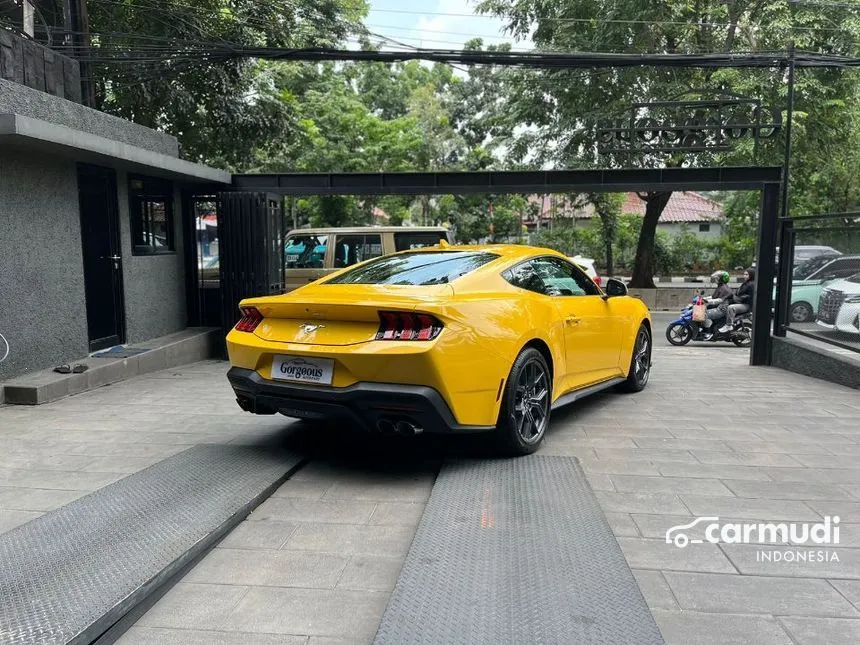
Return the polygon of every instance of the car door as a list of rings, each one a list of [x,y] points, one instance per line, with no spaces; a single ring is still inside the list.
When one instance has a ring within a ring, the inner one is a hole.
[[[617,322],[611,314],[610,304],[603,298],[600,290],[579,268],[560,258],[549,256],[533,260],[532,265],[544,284],[544,294],[552,298],[559,318],[563,324],[565,343],[565,390],[582,387],[617,375],[619,346]]]

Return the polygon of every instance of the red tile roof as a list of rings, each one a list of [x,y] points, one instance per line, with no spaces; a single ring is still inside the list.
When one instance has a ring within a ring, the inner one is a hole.
[[[671,197],[659,220],[662,223],[682,223],[717,222],[723,219],[722,205],[695,192],[673,192]],[[644,216],[646,204],[634,193],[628,193],[622,212],[630,214],[636,214]]]
[[[722,205],[695,192],[673,192],[671,197],[659,220],[662,223],[684,223],[717,222],[724,220]],[[554,205],[555,216],[559,218],[572,217],[579,219],[589,219],[596,216],[592,207],[588,206],[578,209],[573,209],[569,201],[559,196],[555,196]],[[622,208],[623,213],[644,216],[645,212],[645,203],[634,192],[626,193],[625,203]],[[530,203],[542,206],[542,219],[549,219],[553,213],[553,201],[552,196],[530,195],[528,199]]]

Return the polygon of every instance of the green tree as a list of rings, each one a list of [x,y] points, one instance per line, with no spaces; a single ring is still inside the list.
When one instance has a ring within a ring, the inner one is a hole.
[[[648,3],[632,0],[482,0],[478,10],[502,17],[514,38],[530,37],[539,49],[550,50],[679,53],[784,50],[793,39],[801,50],[856,53],[860,25],[850,5],[828,5],[826,17],[814,3],[766,2],[759,0],[670,0]],[[519,71],[512,83],[510,112],[531,128],[520,135],[514,154],[536,156],[535,163],[563,166],[621,165],[625,160],[615,155],[597,158],[589,122],[620,113],[633,102],[664,100],[696,94],[739,93],[764,99],[765,104],[784,105],[785,75],[774,70],[631,68],[612,69]],[[856,137],[852,116],[839,108],[839,101],[855,94],[856,79],[852,73],[839,70],[801,70],[797,87],[798,128],[793,173],[799,179],[793,190],[798,208],[810,192],[829,193],[826,181],[817,180],[814,168],[826,168],[834,161],[828,150]],[[653,286],[657,221],[671,196],[669,192],[652,192],[641,195],[646,202],[631,285],[642,287]],[[637,160],[638,165],[670,167],[714,162],[751,161],[752,147],[746,145],[727,155],[678,154],[644,156]],[[781,146],[772,143],[761,150],[760,162],[779,163]],[[857,160],[856,151],[836,155],[838,167],[848,169]]]
[[[591,192],[575,196],[573,202],[575,207],[591,206],[599,219],[600,225],[600,235],[602,243],[601,255],[604,260],[604,266],[607,274],[611,276],[615,273],[614,246],[618,232],[619,219],[625,199],[624,193],[599,193]]]
[[[232,169],[243,168],[281,140],[295,137],[301,130],[295,96],[274,90],[272,79],[277,64],[252,60],[217,61],[184,54],[189,49],[228,44],[301,48],[341,45],[347,36],[360,30],[360,20],[367,14],[366,0],[266,0],[196,0],[190,3],[173,0],[92,0],[88,5],[94,47],[98,53],[149,53],[150,61],[96,65],[94,70],[98,108],[152,128],[161,129],[179,137],[183,157]]]

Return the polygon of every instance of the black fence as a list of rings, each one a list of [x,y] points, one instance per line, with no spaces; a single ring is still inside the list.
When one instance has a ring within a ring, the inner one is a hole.
[[[283,245],[285,241],[284,221],[281,196],[262,193],[237,192],[219,193],[217,202],[218,212],[217,216],[220,264],[218,268],[218,279],[220,284],[221,320],[225,330],[230,329],[240,318],[238,303],[245,298],[283,293],[285,288]]]
[[[796,335],[815,341],[860,353],[860,212],[848,212],[781,219],[779,258],[775,293],[774,332],[777,336]]]

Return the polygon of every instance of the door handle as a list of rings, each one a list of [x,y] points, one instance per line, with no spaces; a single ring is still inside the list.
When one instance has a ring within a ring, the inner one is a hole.
[[[569,316],[565,319],[565,323],[569,325],[578,325],[581,321],[581,319],[574,316]]]

